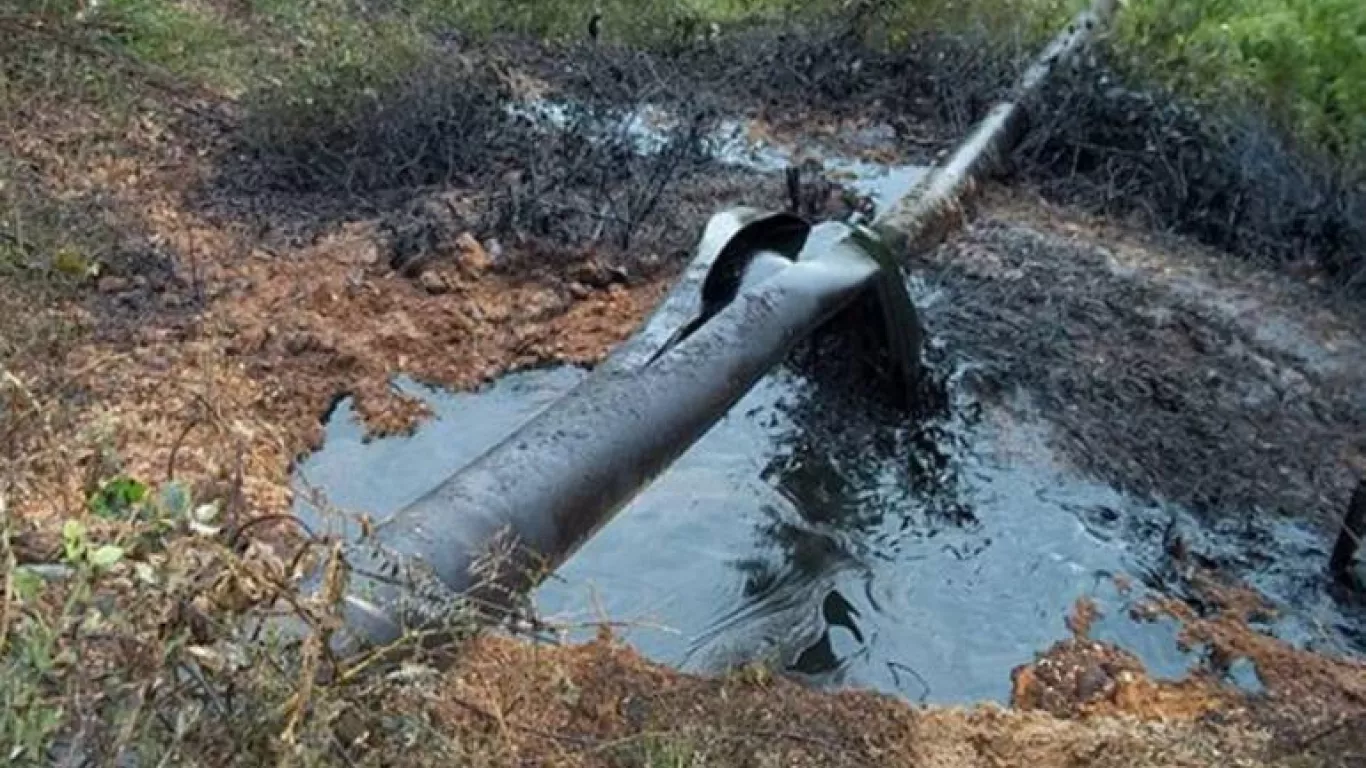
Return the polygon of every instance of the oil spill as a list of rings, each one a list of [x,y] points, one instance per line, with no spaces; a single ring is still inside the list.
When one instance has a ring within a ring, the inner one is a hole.
[[[873,688],[917,701],[955,703],[1007,699],[1010,670],[1066,634],[1065,619],[1078,597],[1090,597],[1101,611],[1090,635],[1133,650],[1158,677],[1179,677],[1201,660],[1201,649],[1179,650],[1174,623],[1133,621],[1128,607],[1154,592],[1179,594],[1179,581],[1165,577],[1161,540],[1176,515],[1183,526],[1274,598],[1299,600],[1271,628],[1294,639],[1343,641],[1333,629],[1331,601],[1305,601],[1300,591],[1312,565],[1267,548],[1312,546],[1309,532],[1298,538],[1282,523],[1238,532],[1195,530],[1195,518],[1126,496],[1073,474],[1054,460],[1045,444],[1049,424],[978,406],[957,379],[948,380],[949,414],[920,424],[871,423],[854,398],[826,397],[821,382],[788,366],[770,375],[678,462],[561,568],[534,596],[544,619],[584,636],[599,619],[620,622],[624,638],[655,660],[707,673],[763,659],[820,685]],[[329,421],[324,447],[300,466],[300,475],[342,509],[363,510],[380,519],[406,504],[569,390],[585,373],[572,367],[512,374],[478,392],[450,395],[403,379],[394,385],[431,403],[436,416],[411,437],[365,441],[346,401]],[[299,514],[321,526],[328,518],[300,502]],[[1138,585],[1126,593],[1116,584],[1116,575],[1133,575]],[[1255,675],[1239,669],[1240,684],[1255,686]]]
[[[1082,475],[1052,449],[1055,424],[1023,395],[979,397],[973,392],[973,360],[953,360],[942,349],[931,349],[946,405],[936,415],[916,421],[870,402],[864,393],[795,360],[762,380],[723,420],[570,559],[533,597],[543,618],[571,637],[586,638],[603,619],[651,659],[708,674],[761,660],[822,686],[871,688],[918,701],[949,704],[1008,699],[1011,670],[1069,633],[1065,621],[1079,598],[1088,597],[1099,610],[1089,635],[1135,652],[1155,677],[1177,678],[1205,660],[1204,648],[1181,649],[1175,622],[1134,620],[1129,608],[1157,594],[1198,602],[1169,551],[1173,531],[1218,570],[1250,583],[1282,608],[1260,628],[1314,650],[1353,652],[1366,645],[1360,623],[1342,614],[1325,587],[1326,541],[1304,523],[1251,510],[1197,515],[1177,506],[1138,498]],[[585,376],[578,368],[554,368],[513,374],[475,393],[450,394],[401,379],[394,386],[426,400],[436,415],[411,437],[366,441],[346,401],[329,420],[323,448],[300,465],[299,477],[339,507],[382,519],[413,500],[568,391]],[[857,189],[889,203],[919,180],[921,171],[826,158],[826,169],[845,173]],[[750,141],[738,122],[718,134],[713,152],[722,162],[775,172],[793,161],[782,148]],[[959,300],[949,286],[911,282],[917,303],[936,321],[952,322],[934,307]],[[642,152],[657,151],[663,115],[643,115],[626,124]],[[300,501],[298,514],[329,531],[354,534],[350,524]],[[1256,690],[1256,671],[1243,665],[1229,669],[1229,683]],[[533,116],[552,124],[568,119],[568,113],[543,103]]]
[[[877,210],[884,210],[909,192],[930,171],[926,165],[888,165],[860,160],[808,143],[802,147],[801,158],[816,159],[831,179],[870,199]],[[706,152],[720,164],[774,175],[801,162],[797,152],[774,142],[754,139],[753,124],[739,120],[724,120],[702,141]],[[671,128],[676,127],[678,118],[656,107],[644,105],[599,122],[590,133],[605,140],[625,136],[632,150],[643,155],[660,153],[669,145]],[[563,129],[587,118],[583,105],[547,100],[535,100],[509,106],[510,113],[551,129]],[[886,125],[865,129],[858,138],[864,149],[893,152],[897,149],[895,131]]]
[[[354,519],[361,512],[380,519],[415,500],[456,469],[465,464],[571,389],[585,374],[580,368],[562,367],[507,376],[475,393],[450,393],[432,389],[404,376],[392,384],[398,392],[423,399],[433,406],[433,417],[409,437],[368,440],[349,397],[339,401],[327,420],[324,447],[301,462],[294,473],[297,492],[295,511],[320,535],[356,536],[360,530]]]

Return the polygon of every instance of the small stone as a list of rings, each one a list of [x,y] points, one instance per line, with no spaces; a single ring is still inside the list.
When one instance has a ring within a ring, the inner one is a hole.
[[[1078,677],[1076,684],[1077,697],[1081,701],[1089,701],[1107,695],[1113,684],[1113,679],[1099,664],[1093,664],[1084,669]]]
[[[379,263],[380,257],[380,249],[378,244],[374,242],[366,242],[360,247],[358,255],[358,260],[362,265],[369,266],[373,266]]]
[[[457,239],[456,244],[461,253],[460,261],[463,266],[473,274],[480,274],[489,270],[493,265],[493,260],[483,246],[470,233],[465,232]]]
[[[448,293],[450,289],[448,284],[438,273],[431,271],[425,271],[418,277],[418,282],[425,291],[430,294],[436,295]]]
[[[314,334],[306,332],[297,332],[289,335],[283,339],[283,347],[288,354],[297,356],[323,347],[322,343]]]
[[[571,269],[569,276],[571,280],[596,289],[603,289],[615,284],[625,283],[629,281],[629,275],[623,270],[617,267],[611,267],[590,261],[578,265]]]
[[[126,292],[132,288],[132,282],[127,278],[109,275],[99,278],[96,285],[97,291],[104,294],[113,294]]]
[[[587,298],[592,294],[592,290],[588,287],[578,282],[571,282],[568,287],[568,291],[571,297],[575,300],[582,300]]]

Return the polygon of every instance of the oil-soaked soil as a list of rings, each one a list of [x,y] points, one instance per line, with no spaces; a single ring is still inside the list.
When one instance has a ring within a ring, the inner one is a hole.
[[[1366,343],[1362,311],[1276,273],[1245,268],[1197,248],[1082,219],[1017,197],[976,221],[963,236],[929,256],[919,273],[946,292],[928,311],[941,318],[942,339],[987,362],[974,375],[981,392],[1022,393],[1060,426],[1058,441],[1077,465],[1122,488],[1215,516],[1266,512],[1328,524],[1341,515],[1366,455]]]

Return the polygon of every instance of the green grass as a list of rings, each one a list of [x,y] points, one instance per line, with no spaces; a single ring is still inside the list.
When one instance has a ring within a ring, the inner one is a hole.
[[[625,742],[611,751],[610,761],[614,768],[704,768],[710,763],[704,750],[687,737],[679,734],[650,734]]]
[[[213,13],[197,7],[164,0],[106,0],[91,17],[110,40],[137,58],[199,81],[227,89],[243,88],[253,65],[264,58],[252,38],[242,30]]]

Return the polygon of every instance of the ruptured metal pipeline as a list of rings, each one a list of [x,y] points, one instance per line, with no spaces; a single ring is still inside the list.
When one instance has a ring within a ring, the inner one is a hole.
[[[396,640],[408,626],[433,626],[456,596],[524,590],[567,557],[694,442],[801,339],[876,283],[889,339],[902,355],[900,367],[909,382],[919,361],[921,331],[894,257],[929,247],[962,222],[961,205],[1008,154],[1025,123],[1028,109],[1054,69],[1076,58],[1104,28],[1116,9],[1116,0],[1094,0],[1023,75],[1011,97],[996,106],[951,158],[874,222],[875,231],[833,223],[812,228],[792,264],[776,241],[765,249],[777,256],[762,261],[773,273],[725,284],[738,286],[734,297],[704,306],[700,289],[734,235],[765,215],[747,208],[716,215],[707,225],[696,259],[644,328],[568,395],[350,548],[346,557],[353,570],[344,608],[345,632],[333,635],[333,652],[342,653]],[[751,254],[739,260],[742,279],[755,261]],[[690,333],[677,334],[679,326],[699,319]]]
[[[735,295],[687,335],[645,364],[606,366],[533,419],[352,546],[346,557],[352,568],[352,586],[344,607],[350,639],[338,638],[336,652],[395,641],[406,629],[438,625],[457,594],[494,606],[531,587],[565,559],[681,455],[803,338],[861,295],[875,289],[886,263],[869,252],[871,233],[841,224],[823,224],[800,234],[804,247],[757,282],[737,288]],[[782,250],[762,237],[749,245],[757,252]],[[787,221],[769,230],[788,239],[798,234]],[[905,321],[914,308],[905,307],[887,314]]]

